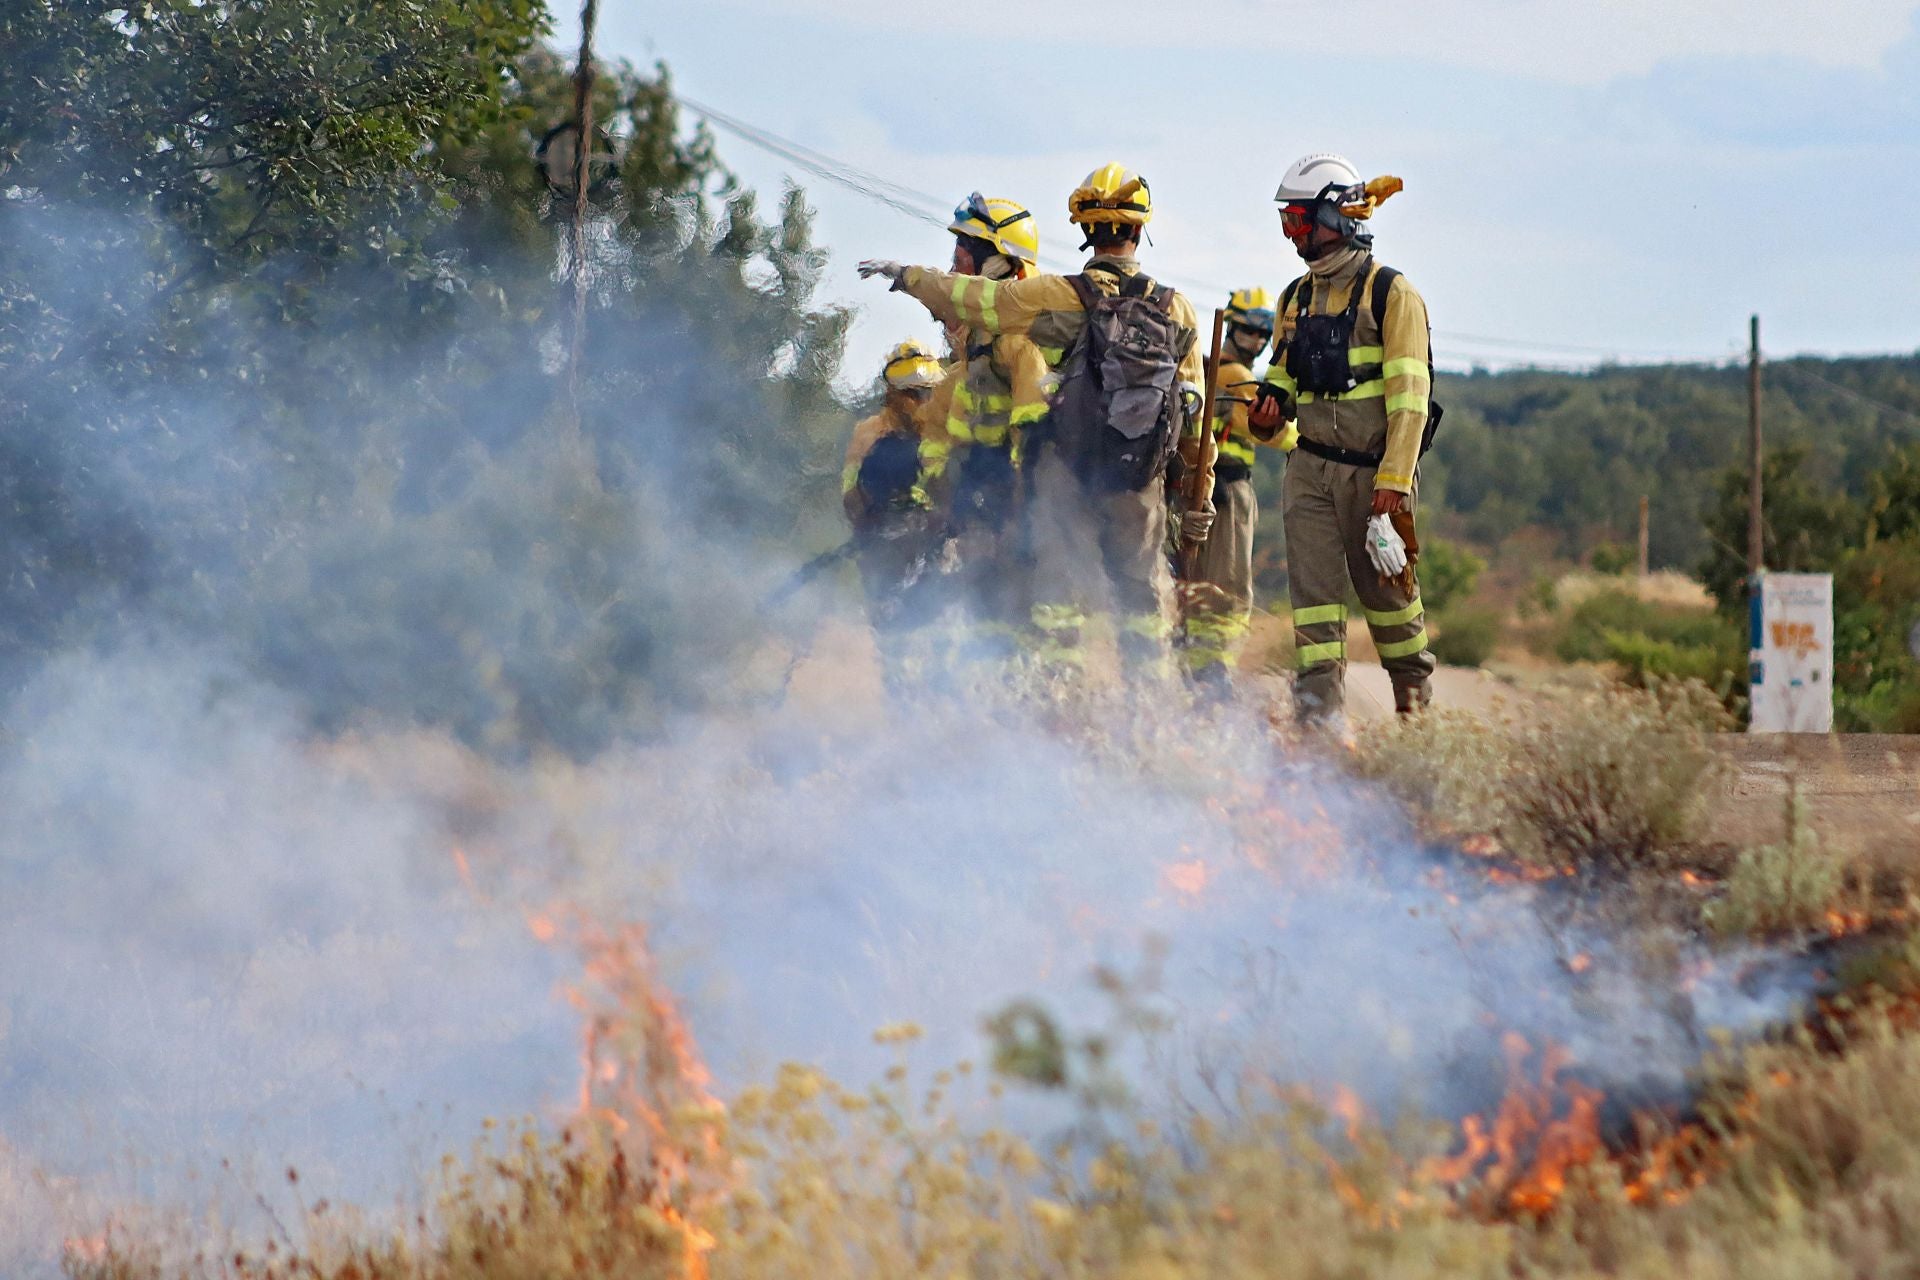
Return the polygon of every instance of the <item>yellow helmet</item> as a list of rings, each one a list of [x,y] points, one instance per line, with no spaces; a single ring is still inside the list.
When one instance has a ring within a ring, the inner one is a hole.
[[[1110,163],[1093,171],[1069,197],[1069,218],[1075,224],[1145,225],[1151,218],[1151,198],[1148,183],[1135,172],[1117,163]]]
[[[1016,202],[1002,198],[986,198],[974,191],[954,212],[954,221],[947,227],[953,234],[987,240],[1003,256],[1031,265],[1037,262],[1039,242],[1037,225],[1029,210]]]
[[[1227,322],[1249,328],[1271,332],[1275,324],[1274,298],[1265,288],[1255,286],[1237,290],[1231,295],[1225,310],[1225,318]]]
[[[942,375],[941,367],[931,354],[917,342],[909,340],[899,344],[889,352],[883,368],[883,376],[888,388],[897,390],[930,389],[938,384]]]

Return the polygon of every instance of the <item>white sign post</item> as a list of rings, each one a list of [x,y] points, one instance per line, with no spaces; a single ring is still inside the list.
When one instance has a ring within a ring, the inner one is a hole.
[[[1764,573],[1758,576],[1758,589],[1750,595],[1750,732],[1828,733],[1832,731],[1833,625],[1833,591],[1831,574]]]

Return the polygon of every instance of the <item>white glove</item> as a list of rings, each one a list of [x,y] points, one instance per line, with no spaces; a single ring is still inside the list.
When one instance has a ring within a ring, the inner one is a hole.
[[[1207,541],[1217,513],[1214,504],[1210,501],[1203,506],[1187,510],[1181,517],[1180,531],[1182,543],[1196,547]]]
[[[863,260],[856,265],[857,274],[864,280],[877,275],[886,277],[891,281],[894,288],[899,288],[907,268],[901,263],[890,260]]]
[[[1395,578],[1404,573],[1408,564],[1406,546],[1400,534],[1394,529],[1389,515],[1377,514],[1368,521],[1364,545],[1367,555],[1379,573],[1385,578]]]

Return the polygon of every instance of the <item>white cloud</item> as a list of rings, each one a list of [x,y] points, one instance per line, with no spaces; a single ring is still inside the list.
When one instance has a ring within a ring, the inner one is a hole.
[[[1648,71],[1662,61],[1689,56],[1789,55],[1829,66],[1869,67],[1907,33],[1917,6],[1907,0],[1612,0],[1583,4],[1562,0],[1482,0],[1360,5],[1347,0],[1189,0],[1176,10],[1161,0],[1058,0],[1021,9],[1013,19],[1021,46],[1058,42],[1118,47],[1217,48],[1243,55],[1256,49],[1321,63],[1357,52],[1537,77],[1551,81],[1589,84]],[[876,33],[952,34],[974,25],[965,11],[923,0],[811,0],[801,9],[786,0],[735,0],[735,8],[765,15],[766,22],[838,23]],[[1263,72],[1282,73],[1285,62],[1276,62]]]

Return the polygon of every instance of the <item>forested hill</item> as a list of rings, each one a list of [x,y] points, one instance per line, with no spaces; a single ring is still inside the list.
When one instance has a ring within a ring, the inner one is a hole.
[[[1702,514],[1712,505],[1723,470],[1746,461],[1747,368],[1744,364],[1608,367],[1585,373],[1532,371],[1439,375],[1435,396],[1447,407],[1444,426],[1426,465],[1427,495],[1440,533],[1490,546],[1529,524],[1558,533],[1564,553],[1579,556],[1597,542],[1633,540],[1640,495],[1651,499],[1651,553],[1655,565],[1695,570],[1708,549]],[[1763,423],[1768,448],[1804,447],[1806,477],[1815,487],[1866,497],[1870,478],[1895,450],[1920,440],[1920,353],[1907,355],[1837,359],[1795,358],[1767,363],[1763,370]]]

